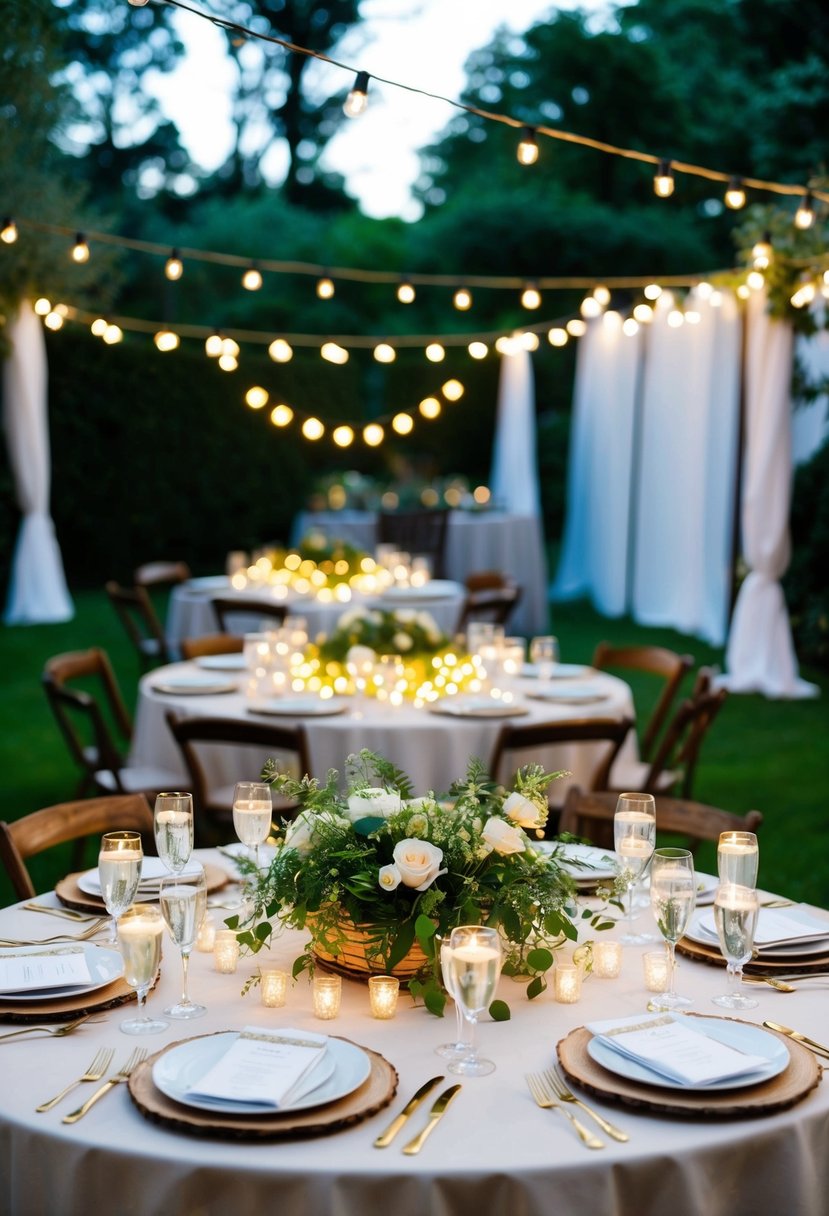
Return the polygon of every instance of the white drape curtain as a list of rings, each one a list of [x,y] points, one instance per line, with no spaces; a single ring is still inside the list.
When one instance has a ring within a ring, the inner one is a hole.
[[[751,571],[743,582],[736,602],[726,654],[727,673],[720,681],[734,692],[760,692],[770,697],[800,698],[818,695],[818,688],[799,677],[786,606],[779,580],[789,564],[790,546],[788,522],[792,477],[792,426],[790,392],[793,338],[791,326],[771,318],[766,311],[764,295],[758,293],[748,302],[748,329],[746,359],[746,436],[743,472],[742,517],[742,552]]]
[[[3,416],[10,461],[23,518],[13,558],[10,584],[4,620],[8,624],[54,623],[71,619],[75,611],[66,585],[61,557],[49,509],[49,496],[51,471],[47,413],[47,369],[45,347],[41,325],[29,302],[24,302],[8,328],[11,350],[3,369]]]
[[[508,513],[521,516],[541,517],[537,462],[534,384],[532,365],[529,352],[515,340],[509,352],[502,355],[490,487],[493,500]]]

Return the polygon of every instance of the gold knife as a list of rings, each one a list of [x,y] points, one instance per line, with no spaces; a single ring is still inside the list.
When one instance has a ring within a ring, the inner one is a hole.
[[[824,1056],[829,1059],[829,1047],[822,1044],[797,1031],[772,1021],[767,1020],[763,1022],[763,1026],[779,1032],[807,1046],[817,1054]]]
[[[402,1148],[403,1154],[413,1155],[419,1152],[426,1140],[445,1112],[451,1102],[462,1087],[459,1083],[445,1090],[435,1101],[429,1113],[429,1121],[420,1133]]]
[[[419,1088],[403,1109],[383,1132],[373,1141],[374,1147],[383,1148],[388,1146],[413,1112],[420,1103],[437,1084],[444,1080],[444,1075],[439,1075],[430,1079]]]

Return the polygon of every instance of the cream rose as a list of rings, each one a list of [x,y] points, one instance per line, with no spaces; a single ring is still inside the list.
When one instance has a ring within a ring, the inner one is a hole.
[[[508,855],[525,851],[526,846],[525,839],[519,829],[496,817],[490,817],[484,825],[482,832],[483,840],[490,846],[492,850],[502,855]]]
[[[537,828],[542,826],[546,818],[542,809],[535,803],[528,799],[522,794],[518,792],[513,792],[508,796],[503,805],[503,810],[510,820],[523,828]]]
[[[293,848],[303,857],[308,855],[312,849],[313,829],[313,817],[309,811],[302,811],[287,826],[285,834],[285,847]]]
[[[388,891],[392,891],[396,889],[400,883],[401,879],[401,874],[397,866],[393,864],[388,864],[381,867],[378,873],[378,883],[381,888]]]
[[[410,650],[413,646],[413,641],[408,635],[402,632],[397,632],[393,637],[392,642],[396,650],[401,653]]]
[[[417,839],[409,838],[398,842],[393,850],[393,859],[403,884],[418,891],[426,890],[439,875],[446,873],[446,869],[439,869],[443,858],[443,851],[429,842]]]
[[[402,805],[402,800],[399,794],[382,788],[367,788],[359,795],[351,795],[348,799],[348,816],[352,823],[369,816],[378,816],[384,818],[399,811]]]

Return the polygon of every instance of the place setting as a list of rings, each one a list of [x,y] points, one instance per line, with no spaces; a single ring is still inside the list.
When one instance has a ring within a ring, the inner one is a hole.
[[[200,696],[219,695],[238,692],[239,688],[238,681],[209,674],[209,671],[189,671],[176,668],[166,673],[160,673],[151,677],[149,685],[153,691],[164,694],[178,696]],[[232,664],[228,666],[213,667],[214,671],[239,670],[238,665]],[[221,656],[226,659],[230,656]]]

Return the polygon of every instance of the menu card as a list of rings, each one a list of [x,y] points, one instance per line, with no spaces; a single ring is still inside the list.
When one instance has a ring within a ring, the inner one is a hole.
[[[11,993],[91,985],[92,979],[83,946],[70,946],[28,952],[14,953],[0,955],[0,992]]]
[[[586,1028],[609,1048],[644,1065],[659,1075],[684,1085],[705,1085],[750,1074],[769,1062],[767,1057],[747,1053],[707,1036],[703,1027],[691,1027],[681,1015],[657,1014],[650,1017],[633,1016],[588,1023]]]
[[[809,915],[806,909],[801,906],[780,909],[760,908],[754,939],[755,946],[766,947],[809,940],[818,940],[829,937],[829,921],[821,921]],[[717,933],[712,910],[699,917],[698,925],[705,933],[717,938]]]
[[[265,1108],[277,1109],[289,1106],[299,1084],[321,1061],[327,1049],[328,1037],[303,1030],[291,1029],[268,1030],[249,1026],[242,1031],[225,1054],[199,1079],[188,1087],[187,1092],[196,1097],[261,1105]]]

